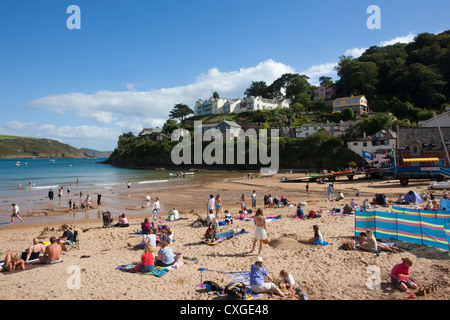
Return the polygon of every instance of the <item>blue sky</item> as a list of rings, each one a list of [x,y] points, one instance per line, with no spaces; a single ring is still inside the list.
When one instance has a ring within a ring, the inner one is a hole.
[[[342,54],[357,56],[370,46],[412,41],[415,35],[425,32],[436,33],[450,29],[449,22],[450,2],[441,0],[418,1],[354,0],[328,0],[318,1],[286,0],[275,1],[261,0],[186,1],[176,0],[161,1],[147,0],[3,0],[0,4],[0,134],[38,137],[56,139],[77,147],[87,147],[99,150],[113,150],[121,133],[130,131],[136,134],[144,127],[162,126],[175,103],[185,103],[193,107],[197,99],[210,97],[214,91],[227,98],[241,97],[252,81],[265,81],[269,84],[285,72],[306,73],[314,85],[322,74],[337,80],[333,68]],[[71,15],[66,12],[69,5],[77,5],[81,10],[81,30],[68,30],[66,22]],[[366,10],[371,5],[377,5],[381,11],[381,29],[368,29],[366,23],[371,15]]]

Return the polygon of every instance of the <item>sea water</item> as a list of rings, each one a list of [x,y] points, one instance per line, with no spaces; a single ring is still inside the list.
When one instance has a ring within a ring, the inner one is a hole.
[[[63,192],[66,202],[67,189],[70,184],[72,196],[78,195],[82,190],[84,196],[91,193],[92,202],[96,201],[95,194],[111,189],[122,190],[127,190],[127,185],[130,181],[133,190],[145,189],[150,191],[154,189],[177,187],[185,185],[192,185],[225,179],[229,175],[225,174],[213,175],[209,173],[195,173],[184,178],[170,177],[169,173],[175,171],[143,170],[115,167],[101,162],[107,158],[100,158],[90,159],[0,159],[0,226],[9,223],[12,210],[11,203],[16,202],[20,207],[21,211],[32,209],[34,201],[47,198],[49,189],[53,189],[55,202],[57,201],[59,188],[63,187]],[[27,219],[26,220],[36,222],[37,219]]]

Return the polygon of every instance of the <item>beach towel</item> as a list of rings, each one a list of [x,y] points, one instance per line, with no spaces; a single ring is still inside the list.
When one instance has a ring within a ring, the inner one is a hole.
[[[5,275],[9,275],[14,273],[26,271],[45,266],[49,266],[51,264],[44,264],[39,261],[39,259],[32,261],[28,261],[30,262],[29,264],[25,264],[25,270],[22,270],[21,268],[10,271],[7,271],[6,269],[2,269],[4,268],[4,261],[0,261],[0,269],[2,274]]]
[[[279,216],[270,216],[266,217],[266,221],[268,222],[270,221],[274,221],[278,220],[282,218],[280,214]],[[246,217],[240,220],[247,221],[253,221],[254,219],[254,217]]]
[[[318,239],[312,244],[317,245],[328,245],[328,242],[326,241],[322,241],[319,239]]]
[[[240,229],[230,230],[216,235],[216,240],[206,244],[211,245],[215,245],[224,241],[230,238],[232,238],[239,235],[248,233],[249,232],[242,228],[243,229]]]
[[[155,267],[153,271],[145,273],[142,273],[138,271],[136,271],[136,268],[137,264],[127,264],[125,265],[121,265],[115,268],[116,269],[125,272],[132,273],[136,273],[142,275],[152,275],[157,277],[161,277],[169,272],[170,269],[168,268],[159,267]]]

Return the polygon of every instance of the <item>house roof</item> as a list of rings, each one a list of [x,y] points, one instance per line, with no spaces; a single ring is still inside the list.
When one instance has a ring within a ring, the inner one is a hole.
[[[366,96],[363,95],[358,95],[358,96],[342,97],[334,99],[334,101],[339,101],[351,99],[361,99],[361,98]]]
[[[419,123],[420,127],[422,127],[426,125],[430,122],[432,122],[436,121],[436,117],[433,117],[424,121],[420,121]],[[440,118],[449,117],[450,117],[450,111],[447,112],[437,116],[438,120],[438,122]]]
[[[161,128],[143,128],[141,132],[140,131],[139,136],[148,135],[155,132],[160,133],[161,133]]]
[[[438,128],[432,127],[399,127],[397,133],[397,149],[402,150],[406,149],[414,142],[421,144],[423,149],[436,150],[444,150],[444,148]],[[445,141],[449,141],[450,133],[450,127],[443,127],[441,131]]]
[[[224,120],[220,123],[224,123],[231,127],[235,127],[240,128],[242,127],[236,123],[231,121]]]

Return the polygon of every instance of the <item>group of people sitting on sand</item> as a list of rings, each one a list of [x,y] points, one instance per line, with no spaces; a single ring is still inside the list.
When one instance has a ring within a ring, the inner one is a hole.
[[[173,240],[173,230],[167,225],[157,225],[153,220],[151,223],[149,218],[145,218],[141,223],[142,241],[133,247],[129,242],[128,246],[137,249],[144,249],[144,253],[142,254],[140,263],[137,265],[136,270],[142,273],[152,272],[155,267],[168,267],[173,265],[176,261],[177,255],[174,254],[172,249],[170,246]]]
[[[61,229],[64,233],[59,237],[53,236],[49,239],[49,243],[40,242],[39,239],[35,238],[30,246],[20,254],[11,251],[6,254],[2,271],[25,270],[27,265],[33,263],[52,264],[62,262],[62,256],[65,251],[67,251],[67,246],[74,242],[75,242],[75,237],[72,231],[68,227],[67,225],[62,225]]]
[[[282,197],[281,195],[279,200],[277,197],[272,198],[271,194],[268,194],[264,195],[264,208],[278,208],[288,206],[293,204],[290,201],[290,200],[283,196]]]

